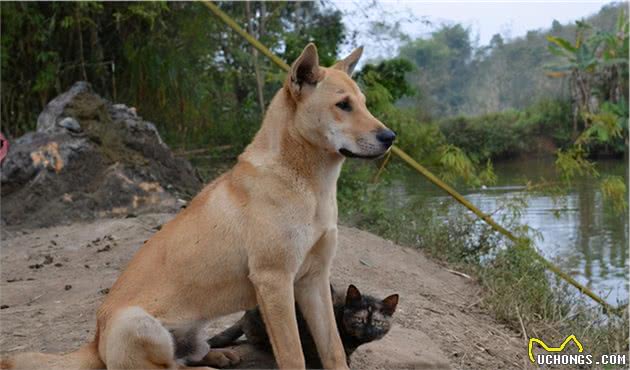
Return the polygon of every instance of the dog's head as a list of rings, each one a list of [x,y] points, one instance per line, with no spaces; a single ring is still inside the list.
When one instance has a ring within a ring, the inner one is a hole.
[[[329,68],[319,66],[317,50],[314,44],[308,44],[301,54],[292,65],[285,86],[295,103],[296,115],[296,127],[301,136],[309,142],[327,151],[348,157],[373,158],[383,155],[391,146],[395,138],[395,134],[369,112],[365,103],[365,97],[350,76],[362,53],[362,48],[355,49],[349,56]]]

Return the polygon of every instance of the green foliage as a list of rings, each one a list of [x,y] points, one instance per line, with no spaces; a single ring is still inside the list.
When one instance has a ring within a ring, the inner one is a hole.
[[[380,85],[385,88],[390,95],[386,98],[394,102],[406,96],[414,96],[415,90],[410,86],[406,80],[406,75],[414,69],[413,64],[407,60],[399,58],[383,61],[377,65],[369,64],[365,65],[356,75],[356,79],[364,83],[367,89],[373,89]]]
[[[559,150],[557,153],[556,166],[563,180],[569,185],[573,179],[578,176],[582,177],[585,176],[598,176],[598,174],[593,163],[589,161],[585,158],[585,152],[579,147],[575,147],[565,150]]]
[[[456,145],[477,159],[498,158],[505,158],[513,156],[525,150],[528,144],[523,138],[523,128],[519,123],[520,113],[516,111],[508,111],[504,112],[487,114],[475,117],[468,117],[460,116],[440,121],[440,129],[449,143]]]
[[[377,65],[368,65],[356,76],[366,96],[366,103],[372,113],[389,127],[398,133],[397,145],[414,158],[435,169],[446,181],[453,182],[461,179],[470,185],[481,185],[482,181],[478,175],[478,160],[469,158],[466,152],[454,145],[448,143],[436,124],[424,124],[417,121],[415,111],[399,107],[394,104],[399,99],[411,96],[416,93],[406,80],[406,74],[412,70],[412,64],[402,58],[384,61]],[[491,166],[486,166],[483,172],[484,180],[488,181],[494,179]]]
[[[167,142],[176,147],[221,146],[229,143],[232,152],[238,152],[249,142],[256,131],[265,105],[281,85],[284,75],[266,59],[256,58],[249,44],[227,28],[200,3],[174,3],[162,2],[128,3],[121,2],[31,3],[3,2],[1,8],[2,46],[2,117],[5,133],[14,137],[34,128],[37,115],[51,98],[68,89],[76,80],[88,80],[98,93],[112,100],[135,106],[144,118],[154,121]],[[340,12],[326,9],[315,2],[254,2],[250,3],[226,2],[218,5],[245,28],[251,29],[262,42],[289,61],[296,57],[308,41],[317,42],[322,65],[333,64],[340,45],[346,39]]]
[[[476,162],[480,162],[489,159],[504,159],[532,151],[541,151],[538,147],[540,141],[546,138],[550,138],[554,147],[565,147],[570,143],[570,121],[566,118],[571,115],[570,105],[562,101],[544,99],[521,111],[509,110],[472,117],[460,116],[444,119],[438,122],[440,130],[444,135],[447,142],[460,148]],[[551,154],[552,148],[543,149]]]
[[[628,206],[626,189],[626,185],[623,178],[616,176],[608,176],[600,182],[600,187],[604,197],[610,200],[610,202],[618,213],[623,212]]]
[[[500,320],[513,323],[515,330],[520,326],[517,324],[518,314],[530,317],[537,315],[541,317],[550,318],[554,310],[558,309],[556,300],[544,267],[534,256],[534,251],[528,243],[522,243],[499,251],[494,259],[489,263],[487,267],[479,270],[483,284],[492,293],[486,302],[493,310]],[[565,315],[569,307],[562,307]],[[510,299],[509,303],[505,302],[506,296]]]
[[[598,30],[584,22],[577,22],[575,39],[573,43],[564,38],[548,36],[549,50],[560,58],[560,62],[548,68],[552,77],[568,77],[570,82],[574,113],[572,136],[575,140],[572,147],[557,153],[557,167],[565,183],[570,184],[574,176],[584,176],[599,177],[594,164],[587,159],[594,153],[619,153],[627,150],[628,126],[628,38],[628,21],[625,11],[620,10],[615,31]],[[617,210],[625,209],[625,183],[616,179],[607,178],[600,183],[603,195],[613,202]]]
[[[451,26],[447,25],[442,27],[431,35],[429,39],[420,38],[403,45],[400,50],[400,56],[409,60],[415,64],[417,72],[412,74],[410,78],[415,88],[423,92],[414,103],[419,104],[423,110],[436,114],[456,114],[464,104],[465,98],[465,87],[468,82],[467,66],[473,50],[470,38],[470,30],[464,28],[459,24]]]

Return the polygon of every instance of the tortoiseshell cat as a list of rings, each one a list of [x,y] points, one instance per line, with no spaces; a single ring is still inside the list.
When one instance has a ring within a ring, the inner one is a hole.
[[[337,325],[349,366],[352,353],[361,345],[381,338],[388,333],[391,327],[394,313],[398,302],[398,294],[391,295],[382,300],[366,295],[362,295],[354,285],[349,285],[345,297],[336,294],[332,286],[333,306]],[[244,333],[249,342],[268,352],[272,352],[268,336],[259,309],[256,308],[245,312],[244,316],[232,326],[221,333],[211,338],[208,342],[212,348],[220,348],[229,346]],[[305,321],[299,309],[296,304],[298,327],[307,368],[322,368],[315,344]]]

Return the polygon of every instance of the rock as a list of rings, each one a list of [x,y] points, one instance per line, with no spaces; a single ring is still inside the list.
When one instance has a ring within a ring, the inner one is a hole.
[[[50,101],[39,116],[37,122],[37,132],[53,132],[58,131],[58,127],[57,122],[63,118],[64,111],[68,105],[70,105],[80,94],[92,94],[91,84],[81,81],[74,84],[71,89]]]
[[[71,89],[52,100],[38,117],[37,130],[26,134],[14,141],[1,167],[0,179],[2,200],[1,220],[2,226],[42,227],[104,217],[134,215],[150,212],[170,212],[181,208],[178,199],[191,197],[201,188],[201,181],[188,161],[175,157],[161,138],[154,124],[143,120],[134,109],[122,104],[112,104],[92,91],[91,86],[85,82],[77,82]]]
[[[74,118],[70,117],[67,117],[63,119],[58,123],[58,126],[62,127],[72,132],[73,132],[77,133],[81,131],[81,127],[79,123]]]

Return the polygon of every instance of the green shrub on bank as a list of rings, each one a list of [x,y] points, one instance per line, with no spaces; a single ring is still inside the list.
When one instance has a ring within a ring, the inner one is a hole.
[[[554,147],[566,147],[571,141],[571,111],[569,103],[558,100],[542,100],[523,111],[509,110],[472,117],[466,116],[460,116],[444,119],[438,122],[439,129],[449,143],[461,148],[472,158],[479,161],[490,159],[503,159],[513,157],[523,153],[535,152],[538,147],[537,141],[541,139],[549,139]],[[546,150],[553,150],[552,146]],[[553,154],[549,152],[545,154]]]

